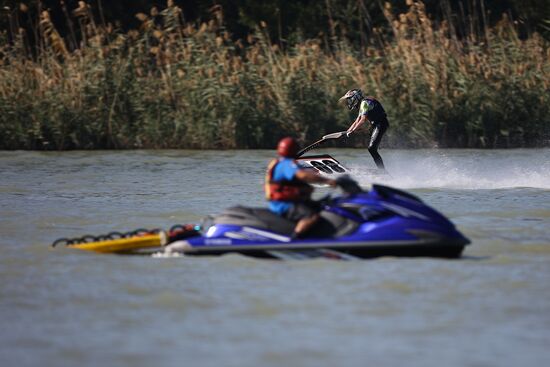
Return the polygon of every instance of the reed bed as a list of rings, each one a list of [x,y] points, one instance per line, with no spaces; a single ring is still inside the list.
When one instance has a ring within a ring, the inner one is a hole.
[[[21,29],[0,35],[0,149],[52,149],[200,148],[204,149],[272,148],[280,137],[292,134],[307,143],[324,134],[347,128],[354,116],[335,101],[349,88],[359,87],[380,99],[388,112],[391,126],[384,144],[394,147],[508,147],[549,145],[550,137],[550,53],[547,43],[535,33],[525,40],[519,38],[512,22],[505,18],[496,26],[479,34],[469,33],[459,39],[450,23],[432,24],[421,2],[408,1],[408,13],[394,14],[388,4],[384,10],[392,31],[391,36],[375,31],[370,46],[359,50],[342,39],[325,48],[321,39],[307,40],[282,50],[272,43],[263,23],[245,40],[234,41],[224,28],[221,8],[213,9],[213,20],[199,24],[184,23],[180,9],[169,0],[165,9],[153,8],[149,14],[136,14],[142,23],[139,30],[123,33],[93,19],[89,5],[83,2],[70,14],[78,28],[71,37],[79,40],[79,47],[69,49],[45,10],[40,14],[36,51],[31,51],[27,34]],[[349,144],[362,145],[364,139],[356,138]]]

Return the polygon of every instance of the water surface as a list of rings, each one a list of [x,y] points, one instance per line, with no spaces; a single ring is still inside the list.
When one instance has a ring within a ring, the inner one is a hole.
[[[193,223],[232,204],[264,205],[262,180],[271,151],[153,151],[44,153],[30,152],[0,152],[0,315],[0,365],[5,366],[284,366],[362,366],[367,365],[464,366],[544,366],[550,362],[550,149],[538,150],[382,150],[392,180],[383,183],[411,191],[448,216],[473,241],[460,260],[386,258],[349,262],[318,260],[284,262],[252,259],[237,255],[219,257],[158,259],[149,257],[101,255],[48,247],[55,238],[146,228],[167,228],[176,223]],[[374,166],[366,150],[332,150],[328,150],[366,186],[371,180],[361,172]]]

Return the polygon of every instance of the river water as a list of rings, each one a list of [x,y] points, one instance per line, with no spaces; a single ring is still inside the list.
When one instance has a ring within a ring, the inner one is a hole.
[[[263,205],[262,180],[271,151],[156,151],[43,153],[33,152],[0,152],[0,366],[374,366],[549,366],[550,358],[550,149],[530,150],[382,150],[392,178],[383,183],[411,191],[448,216],[472,242],[460,260],[384,258],[358,261],[307,260],[303,261],[278,261],[251,259],[239,255],[205,258],[163,258],[105,255],[48,247],[55,238],[157,227],[168,228],[174,223],[195,223],[203,217],[235,204]],[[349,168],[364,186],[370,182],[361,171],[374,166],[366,150],[333,149],[329,152]]]

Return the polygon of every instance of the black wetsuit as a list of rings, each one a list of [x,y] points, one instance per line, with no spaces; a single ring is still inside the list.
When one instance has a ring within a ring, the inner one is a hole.
[[[373,129],[368,149],[376,164],[379,169],[385,169],[383,161],[378,152],[378,148],[382,138],[389,126],[389,122],[385,110],[379,101],[372,97],[365,97],[361,103],[359,114],[361,115],[365,115],[372,124],[373,125]]]

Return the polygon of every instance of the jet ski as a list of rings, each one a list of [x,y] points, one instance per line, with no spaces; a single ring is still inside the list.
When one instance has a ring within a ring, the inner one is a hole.
[[[349,173],[349,169],[345,167],[338,161],[334,158],[328,154],[321,154],[319,155],[314,155],[310,156],[300,157],[296,159],[297,164],[302,168],[307,168],[316,170],[318,173],[328,175],[334,175],[345,174]]]
[[[471,242],[458,231],[452,222],[413,194],[387,186],[375,184],[369,190],[365,190],[348,176],[339,176],[337,182],[344,194],[334,197],[327,196],[322,200],[323,208],[320,214],[321,218],[307,234],[304,238],[292,238],[295,223],[285,219],[264,208],[238,206],[229,208],[220,214],[212,218],[211,224],[203,229],[202,234],[174,241],[166,245],[163,251],[156,256],[191,255],[220,255],[230,253],[237,253],[253,257],[286,259],[291,258],[312,258],[319,257],[345,259],[356,258],[371,258],[383,256],[428,257],[456,258],[461,256],[464,247]]]
[[[338,139],[345,135],[345,131],[329,134],[324,136],[319,140],[300,150],[297,155],[296,160],[297,164],[302,168],[309,169],[313,169],[319,174],[327,176],[335,176],[349,173],[349,170],[333,157],[327,154],[314,155],[308,156],[302,156],[307,152],[317,147],[321,144],[332,139]]]
[[[296,160],[298,165],[302,168],[315,170],[318,173],[324,176],[333,178],[345,174],[349,174],[350,170],[329,154],[321,154],[304,156],[305,153],[318,147],[322,143],[329,141],[331,139],[338,139],[346,135],[346,131],[329,134],[324,136],[319,140],[299,151]],[[385,180],[391,178],[391,176],[385,169],[372,168],[362,169],[362,174],[374,180]]]
[[[298,166],[305,169],[312,169],[321,175],[326,177],[335,178],[339,176],[349,174],[351,173],[349,169],[329,154],[319,154],[317,155],[311,155],[300,157],[296,159]],[[371,168],[362,168],[361,172],[364,177],[367,177],[371,180],[378,180],[383,181],[393,178],[385,169]],[[313,186],[326,186],[321,184],[316,184]]]

